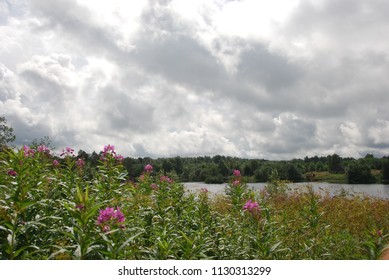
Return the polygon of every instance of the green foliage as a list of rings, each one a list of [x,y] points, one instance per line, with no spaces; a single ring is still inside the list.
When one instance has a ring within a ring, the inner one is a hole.
[[[6,117],[0,117],[0,148],[4,145],[5,145],[14,141],[16,137],[15,136],[13,133],[13,128],[7,125],[7,120],[4,118]]]
[[[374,177],[371,173],[371,171],[370,167],[366,164],[362,162],[354,162],[348,166],[347,173],[347,179],[349,184],[354,184],[358,183],[367,184],[376,182]]]
[[[287,189],[279,170],[285,170],[276,168],[269,174],[267,186],[263,192],[255,192],[247,187],[246,181],[255,164],[240,174],[233,164],[225,163],[231,174],[224,195],[211,194],[204,189],[198,192],[189,192],[184,189],[174,168],[170,173],[156,166],[148,172],[139,166],[151,163],[151,159],[131,161],[130,166],[143,170],[140,176],[130,180],[125,166],[127,162],[118,160],[113,152],[99,155],[96,159],[96,169],[79,163],[79,158],[87,159],[83,152],[77,155],[67,154],[59,158],[46,151],[31,152],[27,149],[17,151],[7,150],[0,153],[0,259],[188,259],[377,259],[389,240],[389,200],[345,195],[332,196],[316,192],[310,187],[293,192]],[[108,208],[114,212],[120,210],[124,216],[120,221],[108,217],[109,227],[102,223],[107,217],[103,215]],[[203,158],[218,170],[225,169],[219,164],[224,161],[224,157]],[[297,169],[301,162],[293,162]],[[176,164],[185,159],[174,159]]]

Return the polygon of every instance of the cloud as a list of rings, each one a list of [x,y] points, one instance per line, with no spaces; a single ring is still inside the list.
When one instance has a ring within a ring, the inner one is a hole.
[[[28,1],[6,2],[0,5],[0,37],[0,109],[15,129],[18,145],[48,135],[59,149],[68,145],[91,152],[109,143],[115,145],[122,154],[132,156],[214,155],[219,154],[277,159],[339,153],[344,156],[358,156],[368,152],[383,155],[389,153],[388,143],[385,139],[389,120],[387,92],[389,88],[388,73],[388,42],[384,34],[387,29],[387,4],[381,1],[299,1],[275,1],[270,4],[251,0],[239,1],[188,1],[137,1],[136,5],[127,1],[50,1],[34,0]]]

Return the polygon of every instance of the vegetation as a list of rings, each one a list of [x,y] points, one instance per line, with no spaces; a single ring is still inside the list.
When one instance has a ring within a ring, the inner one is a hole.
[[[15,140],[15,136],[13,133],[13,128],[7,125],[7,120],[3,117],[0,116],[0,148],[4,145],[5,145],[14,141]]]
[[[174,171],[182,164],[181,176],[190,170],[196,174],[196,169],[186,169],[183,159],[164,160],[158,170],[153,161],[125,159],[116,153],[113,146],[108,145],[98,154],[89,155],[79,152],[77,157],[72,149],[68,147],[58,156],[53,155],[49,148],[42,144],[32,148],[25,146],[20,150],[4,149],[0,154],[0,259],[241,259],[377,259],[388,242],[389,222],[389,200],[341,194],[333,197],[325,193],[315,193],[308,184],[305,190],[290,192],[281,178],[286,175],[275,168],[270,173],[265,191],[257,192],[247,189],[246,181],[269,162],[242,160],[243,168],[228,162],[228,158],[205,158],[195,164],[200,164],[206,160],[229,179],[224,195],[213,196],[205,189],[195,193],[186,191]],[[214,171],[203,168],[201,172],[212,175]],[[139,177],[132,177],[139,172]]]

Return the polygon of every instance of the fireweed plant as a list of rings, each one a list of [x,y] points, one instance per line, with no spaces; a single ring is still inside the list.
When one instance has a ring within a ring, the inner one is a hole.
[[[335,195],[314,192],[310,185],[292,192],[286,188],[286,183],[278,179],[275,171],[263,191],[254,191],[248,188],[244,177],[239,170],[231,170],[230,179],[222,195],[210,194],[206,188],[196,192],[186,191],[175,174],[158,171],[150,164],[146,164],[140,177],[130,181],[122,163],[123,159],[111,144],[104,146],[101,152],[98,167],[91,169],[86,158],[76,156],[72,148],[67,147],[58,155],[53,154],[46,146],[33,147],[24,146],[18,150],[4,148],[0,153],[0,259],[208,259],[377,259],[389,241],[389,200],[340,193]]]

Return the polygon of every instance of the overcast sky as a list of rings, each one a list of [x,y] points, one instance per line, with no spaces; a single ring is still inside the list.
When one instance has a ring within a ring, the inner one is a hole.
[[[78,0],[0,0],[0,113],[14,129],[17,147],[48,135],[57,149],[68,146],[89,152],[102,150],[104,145],[111,144],[124,156],[139,157],[198,156],[219,154],[249,158],[288,159],[337,153],[342,156],[363,157],[368,152],[380,157],[389,153],[389,0],[278,0],[266,1],[248,0],[236,1],[218,0],[176,1]]]

